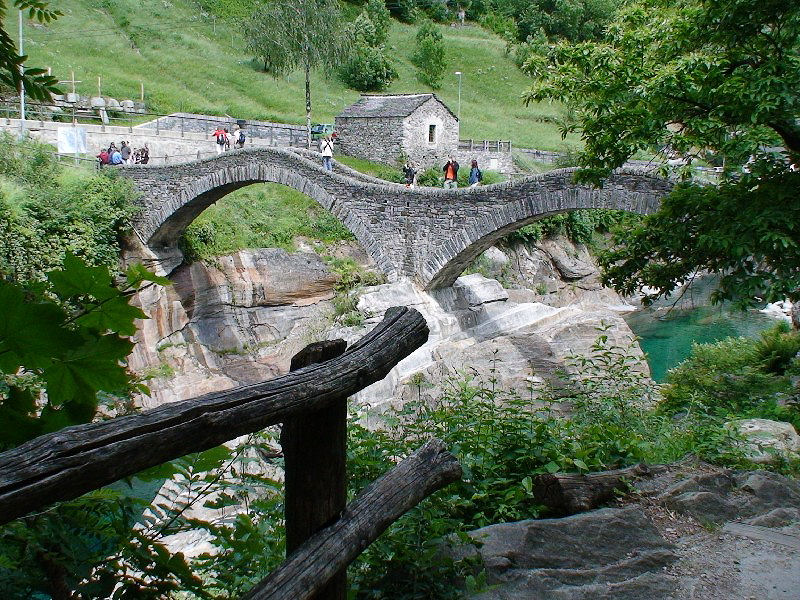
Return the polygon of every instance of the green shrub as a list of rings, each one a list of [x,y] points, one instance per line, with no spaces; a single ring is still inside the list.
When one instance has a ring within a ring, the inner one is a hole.
[[[784,406],[778,401],[792,394],[793,389],[788,377],[768,370],[784,368],[785,355],[781,352],[792,344],[783,342],[783,326],[779,325],[764,334],[761,340],[745,338],[730,338],[714,343],[693,345],[691,357],[668,372],[660,409],[665,414],[671,415],[693,411],[725,418],[765,418],[792,422],[796,427],[800,427],[800,412],[791,406]]]
[[[541,57],[546,56],[549,49],[547,39],[543,32],[539,31],[534,35],[529,35],[525,41],[521,43],[513,45],[513,59],[518,68],[525,70],[525,65],[532,57]]]
[[[583,209],[546,217],[519,229],[504,238],[506,242],[511,245],[519,243],[533,243],[544,238],[557,235],[564,235],[573,242],[591,245],[595,242],[595,234],[611,232],[618,227],[629,227],[638,222],[643,217],[624,211],[605,209]]]
[[[349,58],[340,66],[337,72],[342,82],[349,87],[361,91],[379,91],[384,89],[399,75],[382,47],[373,47],[365,44],[357,43]]]
[[[445,52],[442,35],[433,22],[427,21],[419,29],[416,36],[416,48],[411,58],[411,62],[417,67],[417,79],[422,83],[434,89],[439,89],[446,67]]]
[[[373,45],[378,46],[385,44],[388,38],[389,30],[391,26],[391,15],[385,4],[384,0],[368,0],[365,11],[370,20],[373,25],[375,32]]]
[[[423,10],[428,17],[433,20],[439,22],[447,22],[451,17],[451,13],[447,6],[447,3],[439,0],[419,0],[418,4],[419,8]]]
[[[480,18],[480,24],[485,28],[495,33],[508,42],[516,41],[518,36],[518,29],[515,21],[513,17],[507,16],[494,12],[488,12]]]
[[[765,371],[777,375],[784,375],[800,352],[800,332],[792,329],[788,322],[782,322],[761,334],[761,339],[755,343],[755,355]]]
[[[441,187],[443,182],[443,174],[440,167],[431,167],[418,174],[417,179],[418,186],[437,187]]]
[[[413,23],[416,21],[418,14],[415,3],[415,0],[387,0],[386,5],[392,15],[401,22],[408,23]]]
[[[49,146],[30,140],[20,142],[3,133],[0,137],[0,210],[0,275],[19,281],[43,278],[44,273],[61,265],[66,252],[70,252],[92,265],[105,265],[115,270],[118,265],[121,235],[130,228],[130,220],[137,209],[132,201],[135,195],[131,182],[110,169],[101,172],[66,169],[57,164]]]
[[[179,243],[188,261],[199,260],[232,253],[242,249],[275,247],[294,252],[294,239],[303,236],[325,243],[355,239],[339,220],[312,199],[296,191],[277,184],[262,184],[248,187],[230,194],[199,216],[185,231]]]

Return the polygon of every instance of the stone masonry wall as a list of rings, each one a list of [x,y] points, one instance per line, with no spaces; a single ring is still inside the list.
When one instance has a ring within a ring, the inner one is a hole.
[[[397,161],[402,151],[401,140],[403,124],[401,118],[349,118],[335,117],[335,129],[337,133],[336,148],[342,153],[346,155],[397,166]]]
[[[456,159],[459,163],[461,168],[469,169],[473,159],[477,160],[479,168],[483,171],[490,170],[506,174],[515,172],[512,156],[510,152],[496,151],[485,151],[481,149],[468,150],[460,149],[455,154]]]
[[[120,173],[132,178],[142,194],[140,201],[143,209],[136,217],[135,228],[139,236],[154,249],[173,250],[183,229],[207,207],[235,189],[258,182],[276,182],[293,188],[313,198],[340,220],[354,235],[367,253],[390,279],[413,278],[425,289],[449,287],[469,263],[501,237],[544,216],[582,208],[612,208],[647,214],[654,212],[660,204],[660,199],[672,189],[672,182],[638,169],[622,169],[615,172],[599,188],[573,183],[574,169],[563,169],[504,183],[464,189],[410,188],[361,175],[353,178],[350,170],[337,164],[333,172],[324,171],[319,161],[289,150],[273,148],[232,151],[219,157],[181,165],[165,166],[137,166],[124,169]]]
[[[406,155],[420,168],[425,168],[444,165],[450,155],[454,155],[458,147],[459,135],[459,124],[453,115],[439,102],[435,98],[431,98],[403,120],[403,131],[402,148]],[[428,138],[430,125],[435,125],[436,129],[435,142],[429,143]]]

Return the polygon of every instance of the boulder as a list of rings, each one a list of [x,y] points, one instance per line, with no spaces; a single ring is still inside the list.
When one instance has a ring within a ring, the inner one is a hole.
[[[93,108],[105,108],[106,106],[106,101],[104,98],[100,97],[93,97],[91,98],[90,99],[90,106]]]
[[[563,245],[552,239],[545,239],[537,242],[537,246],[547,254],[558,271],[564,280],[578,280],[597,273],[596,267],[588,261],[582,260],[576,255],[572,255],[568,254]]]
[[[463,296],[469,306],[474,307],[491,302],[502,302],[508,300],[508,294],[504,288],[495,279],[489,279],[478,273],[468,275],[459,277],[454,284],[453,287],[457,294]]]
[[[667,507],[681,513],[690,515],[702,523],[720,523],[733,519],[738,513],[737,506],[720,494],[707,491],[700,491],[696,492],[687,492],[670,498],[664,503]]]
[[[664,574],[664,569],[676,559],[673,546],[665,540],[638,507],[606,508],[561,519],[532,520],[490,526],[474,531],[468,535],[481,546],[459,548],[456,555],[480,554],[492,589],[477,596],[482,600],[492,600],[524,598],[555,598],[567,600],[606,598],[624,599],[665,598],[674,587],[672,579]]]
[[[796,457],[800,454],[800,437],[790,423],[764,419],[744,419],[729,422],[727,425],[744,437],[744,449],[748,458],[756,463],[767,464],[775,462],[781,458]]]

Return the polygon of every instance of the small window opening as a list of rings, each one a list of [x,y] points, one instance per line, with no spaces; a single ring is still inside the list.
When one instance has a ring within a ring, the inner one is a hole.
[[[436,125],[432,124],[430,126],[429,124],[428,138],[428,142],[430,143],[434,143],[436,139]]]

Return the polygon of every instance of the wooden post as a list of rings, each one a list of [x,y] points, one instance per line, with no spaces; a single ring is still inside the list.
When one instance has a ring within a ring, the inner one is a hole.
[[[314,600],[327,581],[351,562],[396,520],[430,494],[461,478],[462,472],[460,464],[447,450],[440,440],[432,439],[390,471],[368,486],[347,506],[342,517],[313,536],[279,567],[257,585],[242,596],[240,600]]]
[[[324,408],[285,421],[281,433],[281,444],[285,461],[285,492],[286,552],[288,557],[314,534],[337,520],[346,506],[346,440],[347,398],[343,397],[334,401]],[[292,358],[290,372],[338,357],[345,352],[346,344],[345,340],[322,341],[309,345]],[[313,600],[346,600],[346,570],[342,569],[316,596]]]

